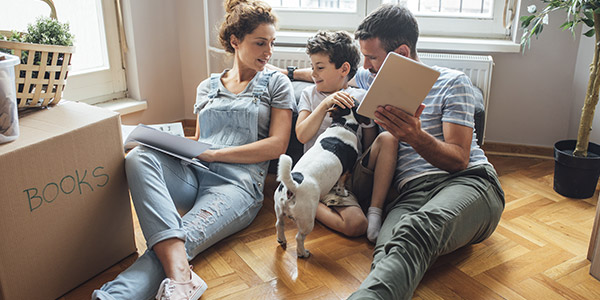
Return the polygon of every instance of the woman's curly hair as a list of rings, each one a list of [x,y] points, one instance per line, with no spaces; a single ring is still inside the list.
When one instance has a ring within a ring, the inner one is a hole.
[[[225,2],[225,7],[226,13],[224,22],[221,24],[219,32],[219,41],[226,51],[233,54],[235,51],[231,44],[231,35],[233,35],[241,41],[248,34],[254,31],[260,24],[275,24],[277,19],[270,6],[266,3],[262,1],[242,0],[229,0]]]

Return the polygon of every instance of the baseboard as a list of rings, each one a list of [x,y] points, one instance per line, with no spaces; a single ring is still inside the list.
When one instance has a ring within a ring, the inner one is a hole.
[[[553,148],[549,147],[534,146],[502,143],[490,142],[486,141],[482,147],[482,148],[486,154],[503,155],[507,156],[526,157],[532,158],[553,159],[554,155],[554,152]]]
[[[196,124],[196,120],[194,119],[184,119],[177,122],[181,122],[183,126],[185,135],[187,136],[191,136],[195,135]]]
[[[195,128],[196,124],[196,119],[185,119],[180,121],[184,127],[188,127]]]

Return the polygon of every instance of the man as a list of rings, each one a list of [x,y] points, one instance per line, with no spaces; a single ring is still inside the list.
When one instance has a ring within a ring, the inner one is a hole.
[[[388,195],[384,211],[386,215],[374,251],[374,258],[371,271],[359,288],[349,299],[409,299],[427,270],[439,256],[446,254],[466,245],[481,242],[492,234],[498,223],[504,207],[504,195],[494,170],[474,139],[474,88],[465,73],[434,66],[441,74],[416,114],[412,115],[390,105],[378,108],[375,114],[377,118],[376,122],[399,140],[398,160],[393,183]],[[354,79],[359,88],[368,89],[388,53],[392,51],[419,62],[416,47],[419,32],[416,20],[408,9],[395,5],[384,5],[374,11],[362,21],[355,33],[364,56],[364,69],[359,69]],[[300,76],[304,70],[296,70]]]
[[[433,67],[442,73],[422,105],[414,116],[392,106],[379,107],[376,112],[376,122],[399,140],[398,160],[394,180],[395,190],[391,190],[385,210],[387,214],[375,247],[371,272],[351,298],[410,299],[425,272],[440,255],[446,254],[466,245],[480,242],[492,234],[499,221],[504,205],[504,195],[493,168],[476,142],[473,131],[475,102],[473,86],[467,76],[460,72],[444,68]],[[419,33],[417,21],[407,8],[385,4],[364,19],[355,33],[364,56],[364,68],[357,73],[355,80],[359,87],[368,89],[388,52],[392,51],[419,62],[416,46]]]

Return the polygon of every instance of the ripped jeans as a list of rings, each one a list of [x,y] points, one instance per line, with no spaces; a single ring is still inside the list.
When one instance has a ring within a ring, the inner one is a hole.
[[[126,170],[132,198],[142,231],[147,242],[148,250],[114,280],[103,285],[100,290],[93,291],[92,299],[150,299],[155,295],[165,275],[161,264],[151,247],[158,243],[169,238],[178,238],[184,240],[188,261],[215,243],[248,226],[254,219],[262,205],[262,199],[256,199],[233,181],[208,170],[184,163],[180,160],[159,152],[142,147],[137,147],[126,157]]]

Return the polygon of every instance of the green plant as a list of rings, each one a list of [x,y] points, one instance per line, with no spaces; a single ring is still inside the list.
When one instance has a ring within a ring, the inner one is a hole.
[[[29,43],[33,43],[50,45],[71,46],[73,45],[73,36],[70,32],[69,23],[62,23],[49,17],[39,17],[34,24],[29,24],[26,32],[24,35],[23,41]]]
[[[6,36],[0,35],[0,40],[9,41],[24,42],[22,33],[20,33],[16,31],[11,31],[10,34],[10,36]]]
[[[546,6],[543,10],[538,11],[535,5],[528,6],[528,11],[530,15],[520,17],[521,26],[524,30],[521,42],[524,52],[526,47],[529,48],[532,36],[537,38],[544,28],[548,23],[549,14],[555,11],[565,11],[567,14],[567,19],[560,27],[564,30],[569,29],[574,35],[579,24],[582,23],[591,29],[585,30],[582,34],[588,37],[595,36],[596,41],[595,43],[593,60],[590,66],[590,72],[585,101],[582,110],[579,127],[576,147],[573,153],[574,156],[584,157],[587,156],[588,145],[596,106],[598,101],[600,86],[600,50],[599,46],[600,40],[600,0],[541,0]]]
[[[72,46],[74,37],[70,32],[69,23],[62,23],[50,17],[39,17],[34,24],[28,24],[27,32],[22,33],[13,31],[9,37],[0,36],[0,39],[11,41],[49,45],[68,46]],[[22,63],[26,65],[28,58],[28,53],[23,51],[21,58]],[[39,53],[36,53],[34,60],[34,64],[39,64],[41,60]],[[53,53],[48,54],[48,65],[52,61]],[[60,61],[63,58],[59,55],[59,65],[62,64]],[[0,49],[0,51],[9,53],[4,49]]]
[[[16,31],[11,31],[10,34],[11,35],[5,36],[1,34],[0,35],[0,41],[8,41],[23,42],[23,34]],[[14,51],[10,49],[0,48],[0,52],[11,54],[14,54]]]

